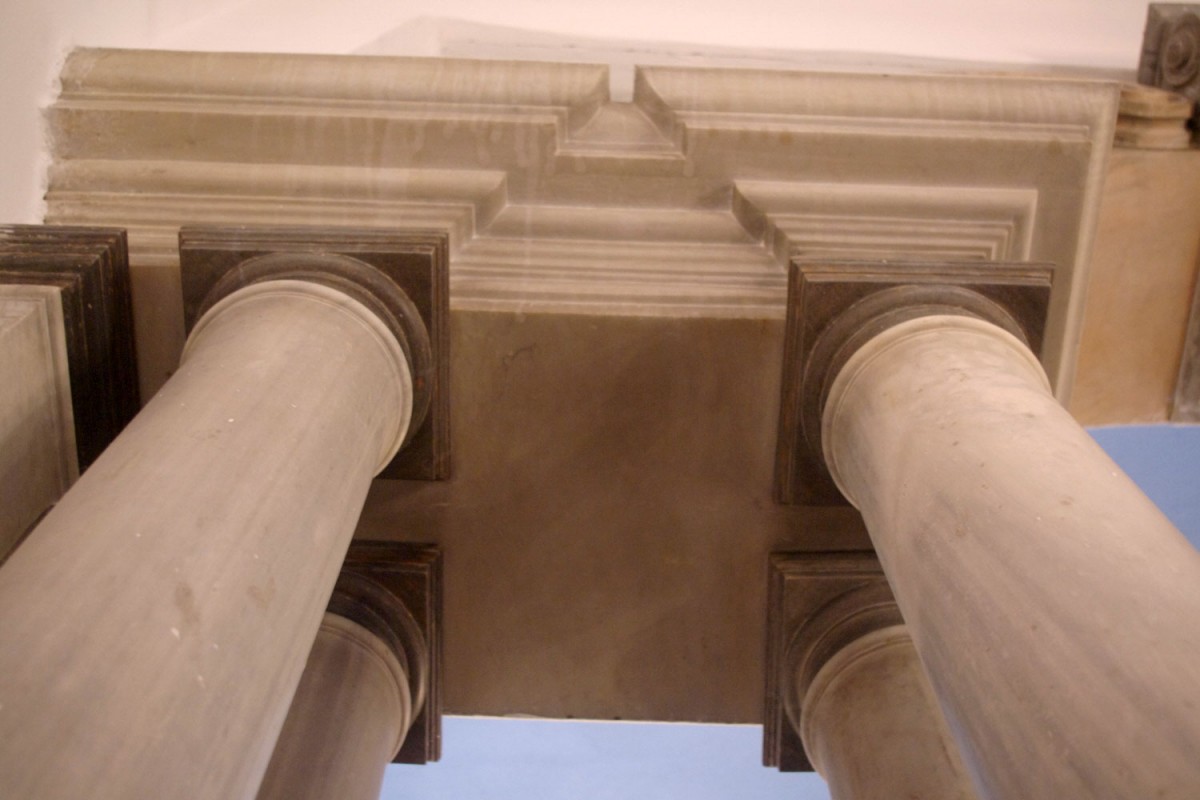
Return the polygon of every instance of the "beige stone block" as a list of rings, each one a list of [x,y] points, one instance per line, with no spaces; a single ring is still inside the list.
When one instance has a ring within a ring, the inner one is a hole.
[[[1084,315],[1076,383],[1069,409],[1083,425],[1165,421],[1168,417],[1176,383],[1200,257],[1200,150],[1156,151],[1116,149],[1112,155],[1102,201]]]

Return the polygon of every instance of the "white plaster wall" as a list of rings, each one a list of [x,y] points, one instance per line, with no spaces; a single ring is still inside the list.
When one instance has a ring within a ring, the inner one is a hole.
[[[68,47],[83,45],[225,50],[434,55],[440,54],[620,61],[612,55],[624,51],[626,61],[669,62],[717,52],[720,63],[730,63],[729,47],[771,53],[775,62],[787,62],[788,51],[878,53],[929,59],[949,59],[1011,64],[1077,65],[1130,72],[1136,67],[1146,11],[1145,0],[1008,0],[1004,2],[949,0],[740,0],[721,4],[678,0],[374,0],[220,0],[203,4],[182,0],[8,0],[0,14],[0,95],[6,112],[0,120],[0,222],[34,222],[40,218],[44,156],[39,111],[52,97],[57,66]]]
[[[126,47],[150,47],[161,33],[177,29],[196,18],[200,4],[179,0],[119,0],[113,3],[96,0],[5,0],[0,10],[0,99],[4,110],[0,122],[0,222],[39,222],[41,215],[41,193],[46,159],[40,112],[53,98],[58,67],[71,47],[83,45]],[[234,1],[209,3],[208,8],[222,8]]]

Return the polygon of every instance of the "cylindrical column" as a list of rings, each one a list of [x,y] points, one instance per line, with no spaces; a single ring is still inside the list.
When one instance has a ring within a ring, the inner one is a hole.
[[[326,613],[258,795],[259,800],[306,798],[313,800],[378,800],[386,766],[398,751],[415,715],[407,672],[394,651],[365,627],[344,617]]]
[[[411,413],[412,383],[402,347],[381,317],[345,292],[309,281],[272,280],[237,290],[209,309],[194,330],[179,370],[0,570],[0,782],[4,796],[28,798],[254,798],[329,598],[370,482],[403,441]]]
[[[258,795],[258,800],[289,800],[299,797],[321,800],[377,800],[387,764],[398,754],[409,730],[425,703],[433,664],[425,635],[399,595],[369,574],[349,566],[353,552],[341,574],[280,735]]]
[[[823,444],[827,463],[841,490],[861,511],[901,610],[976,784],[988,798],[1083,797],[1200,797],[1200,555],[1052,398],[1043,372],[1031,352],[1012,335],[989,323],[968,317],[930,316],[901,323],[877,335],[855,352],[833,381],[823,413]]]
[[[813,766],[824,777],[835,800],[888,800],[911,797],[929,800],[973,800],[975,796],[905,626],[897,625],[872,631],[841,648],[824,665],[804,691],[801,736]]]

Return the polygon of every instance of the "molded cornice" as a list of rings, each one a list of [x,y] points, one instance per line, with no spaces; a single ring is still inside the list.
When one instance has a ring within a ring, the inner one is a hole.
[[[1056,264],[1045,359],[1062,396],[1073,367],[1098,198],[1116,113],[1116,88],[1105,83],[988,75],[897,76],[651,67],[638,70],[633,103],[610,103],[604,66],[428,59],[78,50],[65,63],[61,96],[48,112],[53,154],[48,197],[48,221],[127,225],[135,270],[176,269],[175,232],[184,224],[288,224],[440,229],[451,235],[451,305],[458,309],[653,316],[783,318],[788,264],[792,258],[1032,261]]]

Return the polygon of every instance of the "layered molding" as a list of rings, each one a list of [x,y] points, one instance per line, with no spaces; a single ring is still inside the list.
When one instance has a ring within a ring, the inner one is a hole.
[[[1038,195],[1036,190],[992,187],[781,182],[767,181],[737,181],[733,209],[746,228],[760,233],[780,261],[801,260],[856,259],[872,257],[882,260],[1024,261],[1030,258]]]
[[[67,419],[73,419],[73,440],[78,471],[86,470],[140,409],[132,314],[132,302],[125,232],[118,229],[16,225],[0,227],[0,285],[52,287],[59,297],[69,379],[71,410]]]
[[[782,318],[790,251],[864,259],[1032,260],[1057,264],[1045,362],[1062,398],[1069,392],[1097,201],[1116,114],[1116,87],[1096,82],[974,75],[894,76],[646,67],[637,72],[633,103],[611,103],[605,66],[425,59],[78,50],[64,65],[61,95],[47,113],[53,153],[48,196],[48,220],[129,225],[136,277],[174,269],[173,235],[183,224],[310,224],[446,230],[451,237],[453,308],[467,310],[673,317]]]
[[[1125,84],[1121,89],[1119,113],[1114,139],[1114,146],[1129,148],[1163,150],[1188,149],[1191,138],[1188,122],[1193,113],[1193,101],[1181,94],[1136,84]]]

